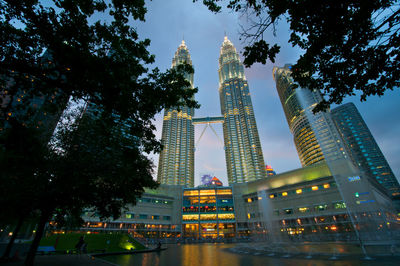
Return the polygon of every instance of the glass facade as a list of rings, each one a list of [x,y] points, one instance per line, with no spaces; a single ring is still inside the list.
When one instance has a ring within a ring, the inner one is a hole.
[[[323,99],[318,91],[313,91],[295,86],[291,73],[291,65],[286,64],[283,68],[278,67],[274,67],[273,74],[277,89],[289,127],[294,137],[294,141],[302,166],[312,165],[323,161],[328,157],[332,160],[347,158],[347,155],[343,143],[332,119],[329,111],[313,114],[312,109]],[[320,148],[322,144],[324,149]]]
[[[217,188],[206,188],[184,189],[183,195],[182,216],[182,223],[183,237],[198,239],[201,238],[220,238],[235,237],[235,215],[234,204],[231,187],[219,187]]]
[[[244,74],[244,70],[238,54],[232,43],[231,43],[226,36],[220,51],[219,66],[219,90],[221,106],[221,112],[224,117],[223,129],[224,135],[225,150],[228,178],[229,183],[240,183],[252,181],[266,177],[264,161],[252,104],[248,85]]]
[[[41,140],[45,142],[49,142],[66,106],[67,108],[69,97],[63,93],[60,89],[55,88],[46,94],[36,94],[31,92],[35,90],[36,82],[34,82],[34,77],[25,76],[26,80],[31,80],[33,86],[29,89],[18,89],[14,92],[9,90],[14,90],[13,84],[15,83],[13,79],[2,77],[5,81],[5,87],[0,90],[0,113],[1,117],[0,130],[10,127],[7,120],[12,117],[18,121],[24,126],[40,129],[41,131]],[[48,50],[46,50],[40,59],[40,63],[44,69],[49,68],[54,65],[52,53]],[[7,109],[7,113],[3,112]]]
[[[357,109],[353,103],[346,103],[332,110],[332,116],[345,143],[355,164],[359,166],[361,170],[365,172],[388,190],[392,196],[400,196],[400,187],[398,182],[385,158],[370,131]]]
[[[188,187],[194,187],[194,127],[192,123],[192,118],[194,114],[194,108],[180,107],[180,111],[176,108],[170,108],[165,110],[164,114],[162,136],[163,149],[160,154],[157,179],[161,184],[178,185],[182,185]],[[184,63],[192,65],[192,63],[188,48],[183,40],[181,44],[178,48],[173,59],[172,68]],[[187,74],[186,78],[191,84],[192,89],[193,87],[193,74]]]

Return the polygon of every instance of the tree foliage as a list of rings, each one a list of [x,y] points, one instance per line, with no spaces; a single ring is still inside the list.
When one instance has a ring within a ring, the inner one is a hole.
[[[36,213],[39,218],[37,234],[27,259],[27,265],[31,264],[45,225],[51,218],[61,222],[68,216],[79,217],[83,208],[94,208],[103,217],[118,217],[126,204],[134,204],[143,191],[144,187],[154,188],[157,184],[152,178],[152,163],[144,154],[161,150],[161,143],[155,138],[153,116],[164,108],[184,106],[198,107],[193,96],[198,90],[190,88],[190,84],[183,76],[188,72],[193,72],[191,66],[185,65],[163,72],[156,68],[149,70],[155,59],[147,50],[150,43],[149,39],[140,40],[134,26],[136,21],[144,21],[146,10],[144,1],[68,0],[40,1],[34,0],[22,1],[0,0],[0,155],[2,171],[0,176],[3,196],[1,200],[0,216],[18,217],[20,213]],[[56,134],[56,145],[46,145],[68,99],[90,101],[90,109],[74,123],[62,127]]]
[[[157,187],[157,183],[153,180],[152,175],[153,164],[144,154],[145,146],[141,145],[142,139],[131,135],[131,129],[135,124],[133,120],[119,118],[112,114],[103,111],[98,112],[99,108],[91,105],[83,116],[79,118],[71,125],[63,127],[56,133],[57,145],[53,145],[50,151],[51,154],[48,161],[49,165],[45,167],[43,175],[50,185],[46,194],[42,194],[49,205],[53,204],[53,209],[60,209],[60,214],[64,216],[63,210],[76,210],[81,211],[85,208],[93,208],[103,219],[111,217],[115,219],[120,216],[120,212],[128,203],[135,204],[136,198],[144,192],[144,187],[153,188]]]
[[[273,62],[279,50],[278,44],[270,45],[264,38],[264,32],[271,30],[275,33],[278,22],[282,19],[289,23],[291,33],[289,41],[293,46],[301,48],[304,52],[293,67],[293,78],[301,87],[320,90],[327,97],[318,105],[314,111],[326,109],[332,103],[341,103],[344,97],[361,92],[361,100],[364,101],[370,95],[383,95],[386,90],[398,89],[400,81],[400,66],[399,49],[400,41],[399,30],[400,16],[399,1],[393,0],[373,0],[369,1],[355,0],[329,0],[325,1],[311,0],[231,0],[226,2],[228,8],[238,12],[245,12],[252,22],[244,29],[242,36],[249,42],[244,53],[245,57],[244,64],[249,67],[256,62],[265,63],[268,58]],[[220,0],[203,1],[213,13],[221,10]]]
[[[2,110],[8,110],[14,107],[13,103],[21,88],[26,89],[25,103],[34,96],[47,95],[58,91],[76,98],[90,98],[92,102],[126,117],[133,116],[137,119],[145,121],[166,106],[176,105],[179,99],[192,106],[197,106],[191,97],[196,90],[186,90],[188,83],[173,70],[162,73],[157,69],[150,70],[145,66],[154,62],[154,56],[146,50],[150,43],[149,39],[141,40],[132,24],[136,20],[144,20],[146,9],[143,1],[98,1],[56,0],[46,6],[35,0],[25,1],[11,1],[1,0],[0,5],[0,73],[2,90],[6,92],[10,100]],[[48,51],[48,57],[43,57],[44,51]]]
[[[190,66],[183,66],[162,72],[156,68],[150,71],[147,67],[154,62],[154,57],[147,50],[151,40],[140,40],[133,25],[136,20],[144,21],[146,10],[144,1],[57,0],[53,1],[16,1],[0,0],[0,61],[1,109],[0,130],[3,142],[2,149],[10,155],[15,151],[19,154],[11,159],[17,165],[25,165],[30,174],[13,172],[20,177],[35,174],[39,171],[25,162],[33,162],[35,157],[47,159],[45,155],[34,154],[37,150],[28,141],[40,137],[42,125],[51,114],[58,114],[65,106],[65,101],[57,101],[58,98],[87,99],[100,110],[105,117],[115,116],[129,124],[128,134],[136,139],[137,149],[130,151],[143,161],[142,165],[136,165],[145,178],[151,170],[139,153],[146,152],[159,151],[161,147],[153,132],[155,128],[152,122],[154,115],[166,107],[187,105],[193,107],[198,107],[192,96],[198,89],[189,89],[190,85],[184,77],[184,73],[194,71]],[[32,138],[21,137],[14,140],[10,139],[13,129]],[[12,147],[3,144],[11,141],[18,143]],[[113,127],[115,122],[107,118],[108,126]],[[68,145],[68,140],[64,137],[60,145]],[[32,147],[33,152],[22,153],[28,147]],[[111,133],[106,131],[98,131],[98,135]],[[21,169],[8,167],[9,171]],[[87,156],[94,155],[88,151]]]

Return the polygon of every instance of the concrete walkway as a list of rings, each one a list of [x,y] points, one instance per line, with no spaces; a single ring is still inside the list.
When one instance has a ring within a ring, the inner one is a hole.
[[[103,260],[101,259],[92,257],[88,255],[38,255],[35,257],[35,261],[34,265],[41,266],[77,266],[96,265],[103,266],[118,265]],[[23,259],[11,262],[4,263],[0,263],[1,266],[18,266],[23,265]]]

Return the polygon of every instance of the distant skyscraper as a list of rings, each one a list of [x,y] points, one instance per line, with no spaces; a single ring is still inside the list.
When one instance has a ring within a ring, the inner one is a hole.
[[[6,89],[1,91],[0,92],[0,132],[3,127],[8,127],[8,122],[3,119],[7,116],[15,119],[23,125],[29,127],[35,127],[41,130],[41,140],[45,142],[49,142],[64,110],[66,108],[68,101],[68,96],[58,89],[55,89],[44,94],[39,93],[39,95],[33,94],[32,96],[32,91],[35,91],[35,82],[30,89],[18,89],[16,93],[12,92],[8,92],[9,88],[14,82],[12,78],[4,77],[7,82]],[[50,65],[57,65],[57,62],[53,61],[52,51],[46,50],[40,60],[41,66],[45,69],[50,67]],[[7,115],[4,115],[4,109],[8,109]]]
[[[180,112],[175,108],[170,108],[165,110],[164,114],[162,136],[162,143],[164,147],[160,154],[157,179],[161,184],[180,185],[190,187],[194,187],[194,127],[192,123],[192,118],[194,114],[194,110],[185,106],[180,108]],[[173,68],[180,64],[186,63],[192,65],[192,63],[188,49],[183,40],[176,52],[172,62],[172,66]],[[187,74],[187,78],[193,89],[193,74]]]
[[[329,111],[312,114],[312,110],[315,106],[322,98],[319,92],[293,86],[294,82],[291,76],[291,65],[286,64],[283,68],[278,67],[274,67],[273,74],[277,89],[286,117],[290,129],[294,137],[294,142],[303,167],[324,161],[328,156],[330,160],[334,160],[347,157],[345,149],[340,136],[334,124]],[[321,147],[323,144],[323,150]]]
[[[229,183],[239,183],[257,180],[266,176],[264,161],[260,142],[253,110],[250,94],[243,67],[238,54],[233,44],[225,37],[224,41],[220,50],[219,67],[219,90],[221,106],[221,112],[224,117],[223,128],[228,179]]]
[[[367,173],[385,187],[394,196],[400,196],[400,186],[391,169],[370,131],[357,109],[353,103],[346,103],[332,110],[332,116],[356,165],[360,166],[360,169]]]

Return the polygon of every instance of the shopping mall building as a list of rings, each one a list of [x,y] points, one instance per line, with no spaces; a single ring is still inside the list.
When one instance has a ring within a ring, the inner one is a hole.
[[[334,178],[326,164],[318,164],[279,174],[255,181],[227,186],[206,186],[191,188],[169,185],[162,185],[156,190],[147,190],[139,200],[137,205],[128,209],[118,220],[100,221],[95,213],[86,212],[83,218],[86,222],[82,230],[93,231],[126,231],[137,237],[154,238],[205,239],[267,237],[269,233],[291,239],[316,240],[328,241],[355,238],[354,229],[368,231],[371,227],[377,232],[376,228],[399,227],[399,221],[391,203],[390,197],[383,188],[359,176],[352,176],[341,178]]]

